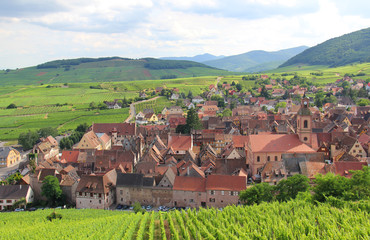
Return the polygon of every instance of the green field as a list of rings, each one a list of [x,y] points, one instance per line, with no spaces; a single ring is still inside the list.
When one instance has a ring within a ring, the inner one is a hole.
[[[70,70],[66,71],[64,67],[54,68],[45,68],[39,69],[36,67],[32,67],[0,72],[0,85],[5,85],[9,86],[18,85],[38,85],[42,84],[67,83],[106,82],[129,81],[138,80],[159,79],[164,76],[174,75],[178,78],[185,78],[202,76],[219,75],[226,75],[231,73],[227,71],[213,68],[203,67],[193,67],[169,69],[149,69],[145,67],[146,61],[144,60],[121,60],[114,60],[95,62],[84,63],[70,66]]]
[[[45,218],[54,210],[39,210],[35,212],[24,212],[0,213],[0,225],[1,239],[118,239],[226,239],[342,239],[370,239],[370,217],[368,211],[352,210],[348,208],[338,209],[324,204],[314,205],[301,201],[292,201],[285,203],[266,203],[259,205],[240,207],[230,206],[221,210],[209,209],[163,212],[148,212],[144,214],[137,214],[118,211],[97,210],[87,209],[77,210],[69,209],[56,211],[62,215],[62,219],[50,222]]]
[[[20,133],[38,129],[44,127],[57,127],[60,133],[73,129],[81,123],[85,122],[88,124],[104,122],[123,122],[128,116],[128,109],[108,110],[97,110],[89,111],[89,104],[92,102],[99,103],[105,101],[112,101],[115,99],[132,99],[138,96],[140,91],[145,91],[149,94],[154,91],[156,87],[161,86],[167,88],[177,88],[186,94],[191,90],[194,96],[200,93],[211,84],[215,84],[217,77],[198,77],[194,78],[182,78],[171,80],[151,80],[97,83],[70,83],[66,86],[63,84],[4,86],[0,87],[0,140],[12,140],[17,139]],[[160,112],[163,108],[174,104],[163,98],[159,98],[155,103],[149,103],[138,105],[139,109],[147,108],[155,106],[155,111]],[[14,109],[6,109],[7,106],[13,102],[18,108]],[[98,87],[102,89],[93,89],[89,86]]]

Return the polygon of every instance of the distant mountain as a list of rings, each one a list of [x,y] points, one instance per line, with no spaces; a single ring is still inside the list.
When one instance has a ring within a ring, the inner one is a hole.
[[[215,56],[211,54],[207,53],[199,55],[198,55],[191,57],[163,57],[159,59],[166,60],[184,60],[193,61],[201,63],[207,61],[220,59],[224,57],[225,56]]]
[[[108,57],[104,58],[85,58],[57,60],[48,62],[32,67],[0,72],[0,85],[38,84],[81,82],[100,82],[117,81],[140,80],[168,79],[192,77],[205,76],[215,76],[235,74],[224,70],[214,68],[204,64],[192,61],[178,60],[162,60],[151,58],[133,59],[117,57]]]
[[[205,64],[214,67],[231,71],[244,72],[256,72],[270,70],[276,68],[285,61],[294,56],[300,53],[308,48],[307,46],[302,46],[293,48],[270,52],[260,50],[252,51],[245,53],[237,55],[225,57],[221,59],[202,62]]]
[[[332,67],[346,65],[351,63],[360,62],[370,62],[370,28],[365,29],[361,30],[328,40],[316,46],[312,47],[297,55],[293,57],[279,67],[284,67],[292,65],[300,64],[315,65],[324,65]]]

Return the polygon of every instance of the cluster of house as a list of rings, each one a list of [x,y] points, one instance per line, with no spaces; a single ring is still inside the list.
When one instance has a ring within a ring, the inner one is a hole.
[[[273,185],[286,178],[295,174],[303,174],[312,179],[319,173],[324,174],[330,172],[348,177],[352,176],[349,170],[358,170],[369,164],[370,134],[370,106],[341,105],[327,104],[321,112],[317,107],[311,107],[312,99],[303,97],[300,103],[290,99],[286,100],[286,107],[278,109],[278,113],[274,114],[262,110],[263,106],[271,104],[263,98],[244,98],[255,103],[247,105],[238,105],[233,109],[231,117],[219,117],[220,110],[216,101],[208,101],[198,96],[192,100],[184,100],[187,108],[195,107],[203,125],[203,130],[194,130],[188,135],[176,134],[176,126],[186,124],[186,115],[181,107],[175,106],[163,110],[160,114],[155,114],[152,109],[137,113],[136,119],[137,123],[107,123],[93,124],[71,151],[59,151],[57,141],[51,137],[44,139],[34,147],[33,153],[37,164],[36,170],[27,174],[26,169],[20,186],[29,186],[29,199],[45,199],[41,195],[42,180],[49,175],[57,177],[67,201],[79,208],[96,208],[107,209],[113,204],[131,205],[135,202],[155,206],[161,205],[198,207],[202,206],[219,207],[239,203],[239,193],[253,182],[267,182]],[[18,186],[6,191],[11,196],[20,196],[15,193],[22,188]],[[0,185],[0,203],[17,200],[5,198]],[[218,88],[209,86],[211,95],[217,93]],[[297,88],[293,91],[308,90]],[[230,87],[225,83],[224,89]]]

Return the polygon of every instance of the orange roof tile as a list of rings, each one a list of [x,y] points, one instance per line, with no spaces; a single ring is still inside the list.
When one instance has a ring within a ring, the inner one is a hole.
[[[77,163],[78,158],[79,154],[79,151],[62,151],[62,153],[61,160],[65,160],[68,163]]]
[[[237,191],[241,191],[246,189],[246,177],[244,176],[240,176],[220,175],[209,175],[207,178],[206,185],[206,189],[209,190],[220,190]]]
[[[269,135],[250,135],[249,140],[252,152],[274,152],[295,153],[306,153],[315,152],[314,150],[299,140],[298,135],[292,134],[273,134]]]
[[[205,192],[206,190],[206,179],[204,178],[192,177],[188,177],[176,176],[173,188],[173,190],[188,191]]]

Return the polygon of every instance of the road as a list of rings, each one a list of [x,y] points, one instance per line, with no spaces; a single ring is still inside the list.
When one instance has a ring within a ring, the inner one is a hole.
[[[131,105],[130,103],[129,117],[123,122],[128,123],[136,116],[135,105],[138,104],[145,102],[153,101],[159,98],[159,96],[155,97],[151,99],[144,100],[132,103]]]

